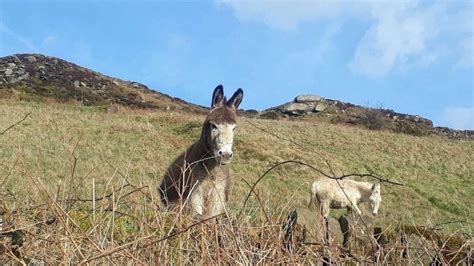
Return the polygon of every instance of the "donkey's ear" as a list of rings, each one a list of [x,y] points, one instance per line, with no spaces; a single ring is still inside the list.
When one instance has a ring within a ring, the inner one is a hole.
[[[232,108],[237,109],[241,103],[243,98],[243,90],[239,88],[227,102],[226,105]]]
[[[223,87],[222,85],[218,85],[214,90],[212,98],[212,101],[211,108],[215,108],[220,106],[223,105],[224,98],[224,94]]]

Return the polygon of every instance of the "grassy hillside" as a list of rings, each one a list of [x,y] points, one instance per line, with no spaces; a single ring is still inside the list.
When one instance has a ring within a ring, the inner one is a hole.
[[[32,101],[80,102],[84,105],[93,106],[109,106],[113,103],[131,107],[147,108],[154,109],[188,111],[202,114],[206,112],[206,108],[167,95],[151,89],[141,83],[114,78],[75,64],[59,58],[38,54],[17,54],[0,58],[0,98],[8,98]]]
[[[88,232],[89,237],[102,234],[117,239],[119,245],[150,231],[145,223],[127,217],[144,217],[159,229],[165,227],[156,216],[156,188],[167,165],[199,136],[203,116],[167,111],[143,111],[120,108],[118,112],[110,113],[105,108],[58,104],[30,103],[0,100],[0,129],[5,129],[28,113],[32,113],[25,121],[0,136],[0,205],[6,212],[4,220],[13,227],[27,226],[58,211],[51,202],[54,198],[77,225],[74,230]],[[231,165],[234,182],[230,203],[229,216],[236,217],[249,188],[245,181],[253,184],[262,173],[277,162],[292,159],[304,161],[329,173],[325,161],[328,161],[337,174],[372,172],[405,184],[406,186],[382,185],[383,203],[374,224],[388,226],[398,221],[409,224],[433,225],[453,221],[474,221],[474,185],[474,142],[443,139],[438,136],[418,137],[387,132],[371,131],[348,126],[325,123],[318,124],[302,121],[275,121],[245,118],[240,118],[236,136],[235,157]],[[258,184],[256,190],[265,208],[275,217],[285,216],[288,210],[298,209],[303,224],[315,224],[314,215],[307,208],[310,184],[318,174],[307,167],[289,164],[273,171]],[[93,197],[93,183],[96,197],[115,191],[108,199],[109,205],[99,201],[100,206],[123,214],[112,218],[91,216],[90,203],[84,201]],[[256,224],[263,218],[257,200],[252,196],[245,210],[245,219]],[[462,231],[472,236],[472,225],[454,223],[443,226],[447,232]],[[58,250],[51,258],[65,254],[77,254],[73,244],[69,243],[62,251]],[[130,204],[119,204],[118,199],[128,192],[134,193],[128,199]],[[97,232],[93,225],[97,220],[106,221],[103,231]],[[250,123],[299,144],[280,139],[254,127]],[[36,251],[49,248],[38,244]],[[132,188],[143,188],[137,194]],[[127,181],[134,186],[123,186]],[[35,231],[35,237],[42,234]]]

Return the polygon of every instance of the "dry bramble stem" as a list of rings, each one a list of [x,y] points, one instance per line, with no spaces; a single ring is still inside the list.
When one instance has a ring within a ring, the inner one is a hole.
[[[0,131],[0,135],[2,135],[6,133],[8,131],[22,122],[27,119],[27,117],[32,113],[27,113],[24,117],[24,118],[15,123],[7,128],[1,132]]]
[[[109,256],[115,253],[123,250],[135,244],[151,238],[156,234],[152,233],[152,234],[135,240],[127,243],[96,256],[87,259],[82,261],[81,264],[85,264],[98,259]],[[167,240],[182,234],[188,231],[194,227],[198,225],[203,224],[222,215],[216,215],[193,224],[177,232],[161,238],[157,240],[152,241],[141,246],[136,247],[133,251],[138,251],[136,250],[142,249],[154,244]]]

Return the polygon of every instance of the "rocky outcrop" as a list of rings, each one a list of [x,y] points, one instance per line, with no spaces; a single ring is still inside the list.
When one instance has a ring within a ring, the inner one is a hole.
[[[433,132],[437,134],[448,138],[460,140],[474,140],[474,130],[456,130],[445,127],[433,127]]]
[[[395,121],[408,121],[426,124],[432,126],[432,121],[417,115],[410,115],[397,113],[392,110],[384,109],[377,109],[364,107],[329,99],[326,99],[317,95],[302,95],[296,97],[293,102],[291,102],[266,110],[267,111],[277,111],[283,116],[298,116],[307,114],[324,112],[329,114],[348,113],[352,112],[354,117],[362,117],[367,112],[375,110],[381,113],[384,118]]]
[[[279,112],[284,115],[293,116],[298,116],[311,113],[321,112],[325,110],[328,106],[328,102],[323,98],[317,95],[302,95],[296,97],[293,102],[290,102],[277,107],[265,111],[269,111],[270,110]]]
[[[300,95],[295,98],[294,102],[299,103],[316,102],[321,101],[322,98],[320,96],[316,95]]]
[[[5,84],[11,83],[15,83],[28,78],[29,77],[29,73],[25,70],[25,67],[17,56],[11,56],[7,61],[3,62],[0,65],[0,85]]]
[[[0,96],[5,97],[9,95],[30,95],[37,99],[42,97],[53,98],[59,101],[79,101],[86,105],[105,105],[118,104],[132,107],[147,108],[154,108],[166,110],[177,110],[198,113],[206,113],[207,109],[150,89],[146,85],[136,82],[125,81],[104,75],[58,58],[37,54],[19,54],[0,58]]]
[[[405,133],[418,136],[433,134],[437,134],[452,139],[459,139],[474,140],[474,135],[473,131],[460,131],[447,128],[434,128],[432,121],[417,115],[411,115],[399,113],[389,109],[374,108],[370,108],[334,100],[324,98],[318,95],[299,95],[292,101],[279,106],[268,109],[259,114],[262,118],[270,119],[289,118],[293,119],[306,116],[314,116],[321,120],[326,120],[336,123],[343,123],[363,126],[367,128],[376,130],[385,129],[400,133]]]

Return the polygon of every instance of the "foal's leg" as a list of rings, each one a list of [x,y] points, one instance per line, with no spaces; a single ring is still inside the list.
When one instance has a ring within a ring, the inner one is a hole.
[[[353,206],[352,205],[353,208],[358,214],[360,217],[362,214],[362,213],[358,206],[356,206],[358,205],[354,203],[352,204]]]
[[[324,203],[322,204],[321,205],[321,212],[323,219],[324,217],[325,229],[325,238],[328,244],[329,242],[329,225],[328,218],[330,211],[330,204],[328,203]]]

